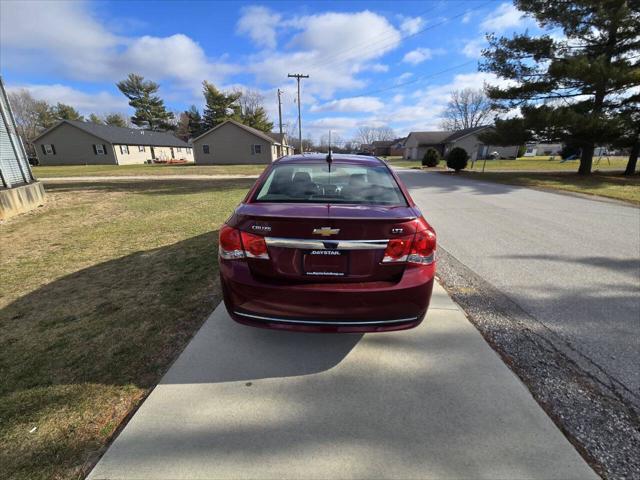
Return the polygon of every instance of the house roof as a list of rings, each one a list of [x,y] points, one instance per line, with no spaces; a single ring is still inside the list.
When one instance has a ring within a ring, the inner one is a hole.
[[[216,130],[220,128],[225,125],[230,123],[251,133],[273,144],[275,143],[282,144],[276,140],[272,137],[272,133],[267,133],[248,126],[234,120],[229,119],[216,126],[197,137],[192,141],[194,142]],[[273,135],[279,135],[278,133]]]
[[[434,131],[430,132],[410,132],[409,137],[414,137],[419,146],[425,144],[429,145],[445,143],[447,138],[452,135],[450,131]]]
[[[139,129],[118,127],[116,126],[96,124],[88,122],[75,121],[71,120],[62,120],[57,124],[44,132],[34,139],[34,141],[39,139],[47,134],[54,129],[65,123],[75,127],[103,140],[113,144],[161,146],[188,147],[188,144],[168,132],[161,132]]]
[[[447,138],[445,142],[448,143],[453,142],[461,138],[488,128],[491,126],[483,125],[455,131]]]
[[[271,137],[275,142],[281,145],[285,145],[283,143],[286,138],[286,134],[284,133],[281,134],[277,132],[268,132],[267,135]]]
[[[409,136],[414,136],[419,146],[420,145],[428,145],[452,143],[462,138],[490,127],[491,126],[479,126],[453,131],[410,132]]]
[[[375,141],[371,144],[375,147],[386,147],[390,146],[395,142],[392,140],[384,140],[380,141]]]

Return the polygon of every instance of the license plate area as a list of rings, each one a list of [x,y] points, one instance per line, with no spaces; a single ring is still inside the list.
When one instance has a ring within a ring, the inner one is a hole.
[[[305,275],[319,277],[341,277],[348,275],[349,263],[349,257],[348,252],[337,250],[328,250],[307,250],[303,252],[303,271]]]

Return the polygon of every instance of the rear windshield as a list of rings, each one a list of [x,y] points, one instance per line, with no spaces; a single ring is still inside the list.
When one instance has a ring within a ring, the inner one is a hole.
[[[339,203],[402,206],[408,205],[398,185],[386,166],[378,165],[332,164],[330,171],[327,162],[316,164],[279,164],[275,166],[259,189],[253,201],[260,202],[318,203]]]

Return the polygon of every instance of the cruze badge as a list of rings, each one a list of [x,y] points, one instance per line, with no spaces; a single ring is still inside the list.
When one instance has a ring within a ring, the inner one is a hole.
[[[340,229],[335,229],[328,227],[323,227],[319,228],[316,228],[313,230],[313,234],[321,235],[321,236],[325,237],[338,234],[340,231]]]
[[[259,225],[255,224],[251,226],[252,231],[253,230],[263,232],[270,232],[271,230],[271,226],[265,225]]]

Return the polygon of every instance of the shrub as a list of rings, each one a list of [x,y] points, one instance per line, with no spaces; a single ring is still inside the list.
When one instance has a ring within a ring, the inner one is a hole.
[[[464,148],[456,147],[451,150],[447,156],[447,166],[457,172],[465,168],[466,168],[469,156]]]
[[[436,167],[440,161],[440,157],[438,152],[434,149],[428,149],[425,153],[422,160],[422,165],[429,167]]]
[[[526,150],[525,146],[524,145],[520,145],[518,148],[518,150],[516,156],[518,158],[523,157]]]

